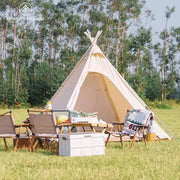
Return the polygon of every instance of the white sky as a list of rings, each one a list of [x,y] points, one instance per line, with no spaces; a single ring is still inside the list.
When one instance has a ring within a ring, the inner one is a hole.
[[[157,32],[161,32],[165,26],[165,15],[166,7],[169,6],[170,8],[174,6],[175,6],[175,11],[171,16],[168,23],[168,27],[174,26],[176,27],[180,27],[180,0],[146,0],[146,5],[145,3],[144,9],[147,10],[147,9],[151,10],[153,15],[154,15],[155,19],[155,20],[150,23],[149,25],[153,27],[152,28],[153,36],[155,37],[158,36],[154,33]],[[56,3],[62,1],[60,0],[52,0]]]
[[[175,7],[175,11],[171,16],[168,23],[168,27],[174,26],[176,27],[180,27],[180,0],[146,0],[145,8],[151,10],[152,12],[153,15],[154,13],[155,20],[151,22],[151,26],[152,26],[153,33],[162,31],[165,26],[165,14],[166,8],[168,5],[171,9],[174,5]]]

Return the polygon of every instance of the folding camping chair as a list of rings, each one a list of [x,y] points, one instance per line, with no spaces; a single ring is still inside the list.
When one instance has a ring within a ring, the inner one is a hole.
[[[6,138],[16,138],[15,146],[14,147],[14,151],[18,150],[17,149],[17,145],[18,147],[19,140],[21,136],[20,135],[21,132],[20,131],[18,135],[16,132],[16,128],[21,128],[21,125],[15,125],[14,123],[14,119],[11,111],[5,113],[1,115],[0,116],[0,138],[3,138],[6,151],[8,150],[7,141],[6,143]],[[28,133],[27,136],[28,134],[29,143],[31,143],[30,138],[30,136],[28,132],[26,133]]]
[[[145,143],[145,146],[147,146],[145,130],[149,127],[149,121],[153,116],[151,112],[146,110],[147,115],[146,118],[143,119],[143,123],[131,121],[129,118],[130,114],[134,112],[134,111],[138,111],[140,112],[142,110],[135,110],[131,111],[127,110],[127,114],[124,123],[113,123],[113,126],[117,126],[115,125],[121,126],[119,125],[123,126],[121,131],[107,131],[104,133],[108,134],[108,137],[105,145],[107,146],[108,143],[111,135],[115,137],[119,137],[120,139],[121,145],[123,148],[123,136],[130,136],[128,137],[133,138],[132,142],[130,146],[130,150],[132,148],[137,135],[140,130],[142,131],[142,136]],[[133,129],[133,131],[130,129],[129,128],[129,127]],[[143,110],[144,112],[146,111],[144,110]]]
[[[58,137],[58,132],[56,123],[54,115],[52,111],[47,112],[39,111],[28,110],[29,117],[30,121],[30,124],[32,132],[32,142],[31,151],[35,151],[34,150],[40,140],[45,139],[45,143],[50,151],[49,140],[49,138],[57,139]],[[58,145],[57,144],[56,152],[57,154],[58,149]],[[44,114],[41,114],[42,113]],[[45,114],[46,113],[48,114]]]

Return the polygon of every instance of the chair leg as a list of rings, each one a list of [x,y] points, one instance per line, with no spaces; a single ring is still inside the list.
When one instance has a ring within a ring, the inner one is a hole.
[[[48,150],[51,150],[48,140],[48,138],[45,138],[45,142],[47,146]]]
[[[145,130],[143,126],[143,137],[145,144],[146,147],[147,145],[147,143],[145,135]]]
[[[29,142],[29,145],[28,146],[30,152],[32,149],[32,142],[28,128],[26,128],[27,133]]]
[[[30,151],[31,153],[32,149],[32,142],[31,138],[29,138],[29,142],[28,151]]]
[[[103,133],[106,131],[106,128],[102,128],[104,129],[100,132]]]
[[[38,143],[38,139],[35,137],[33,138],[32,147],[32,152],[33,152]],[[33,146],[34,139],[35,141],[34,145]]]
[[[85,128],[83,126],[82,128],[85,133]]]
[[[60,127],[60,134],[64,133],[63,132],[63,127],[64,126]]]
[[[110,132],[106,141],[105,146],[106,147],[109,141],[111,133]]]
[[[57,140],[57,144],[55,154],[58,155],[59,149],[59,142]]]
[[[68,128],[68,132],[71,133],[71,130],[69,125]]]
[[[6,151],[8,150],[7,141],[6,143],[6,138],[3,138]]]
[[[35,138],[33,136],[31,142],[30,147],[30,151],[33,152],[33,146]]]
[[[135,134],[133,138],[133,140],[130,146],[130,150],[132,148],[136,137],[137,133],[139,129],[140,128],[137,128]]]
[[[123,144],[122,135],[120,135],[120,140],[122,148],[123,146]]]
[[[18,141],[19,143],[19,138],[17,138],[16,141],[14,148],[15,153],[17,151]]]
[[[37,138],[39,144],[42,149],[44,149],[43,142],[41,138]]]
[[[37,138],[34,145],[33,144],[33,149],[35,149],[38,143],[38,142]]]

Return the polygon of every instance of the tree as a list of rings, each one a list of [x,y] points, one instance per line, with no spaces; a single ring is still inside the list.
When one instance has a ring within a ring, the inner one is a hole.
[[[165,92],[166,90],[165,83],[166,69],[165,71],[166,62],[166,58],[167,42],[167,30],[168,20],[170,19],[171,15],[175,10],[175,7],[170,8],[168,7],[167,6],[165,14],[166,18],[165,28],[163,34],[162,33],[163,37],[160,37],[163,39],[163,43],[162,58],[162,68],[161,72],[162,86],[162,101],[165,101],[166,100],[166,96]]]
[[[31,16],[37,17],[41,17],[43,21],[27,21],[19,18],[19,6],[22,1],[8,0],[2,0],[0,3],[0,96],[0,103],[9,105],[9,106],[29,103],[32,105],[44,105],[47,100],[52,96],[80,59],[90,45],[89,41],[84,34],[88,28],[94,37],[98,30],[103,30],[103,33],[98,40],[100,47],[107,57],[126,80],[128,80],[137,93],[143,98],[147,98],[151,100],[160,99],[160,93],[164,100],[179,97],[180,87],[180,66],[179,62],[180,38],[180,28],[168,27],[168,22],[171,15],[174,11],[174,8],[167,8],[165,29],[159,33],[159,43],[153,44],[151,38],[152,34],[152,30],[147,23],[151,13],[149,10],[144,12],[144,5],[145,1],[137,0],[128,0],[124,1],[120,0],[62,0],[55,4],[53,0],[31,0],[32,12]],[[140,15],[146,18],[146,23],[142,25]],[[17,16],[17,19],[10,19],[13,15]]]
[[[149,53],[148,50],[151,46],[151,40],[152,42],[151,35],[151,29],[145,29],[144,27],[140,27],[139,31],[138,29],[138,34],[135,36],[132,35],[130,36],[131,40],[129,45],[132,52],[137,58],[135,61],[136,65],[136,72],[137,76],[139,72],[139,66],[141,59],[142,54],[145,53],[143,54]],[[145,55],[144,56],[145,58]]]

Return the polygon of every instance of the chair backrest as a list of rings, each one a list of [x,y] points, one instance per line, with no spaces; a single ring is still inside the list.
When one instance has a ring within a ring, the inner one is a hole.
[[[57,134],[56,125],[55,119],[53,114],[52,112],[48,112],[48,114],[40,114],[40,111],[39,113],[32,111],[28,111],[29,113],[30,123],[32,128],[32,132],[35,134]]]
[[[14,124],[14,120],[13,116],[11,112],[8,112],[2,115],[0,115],[0,132],[1,136],[3,134],[16,135],[15,127]]]

